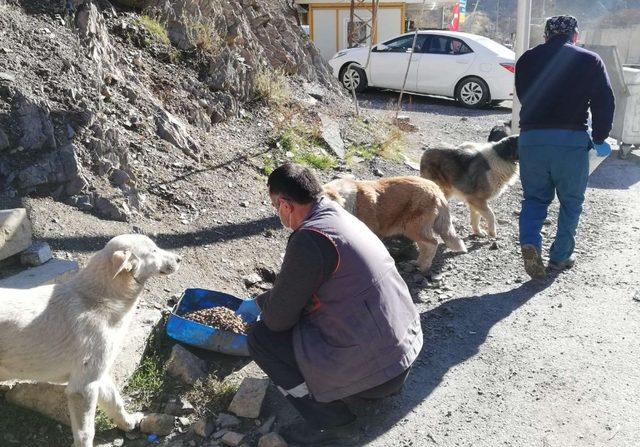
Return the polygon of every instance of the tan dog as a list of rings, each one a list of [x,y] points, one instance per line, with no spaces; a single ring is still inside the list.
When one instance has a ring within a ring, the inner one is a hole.
[[[515,181],[518,170],[518,136],[509,136],[497,142],[483,143],[465,143],[457,147],[445,147],[429,148],[423,153],[420,166],[421,176],[435,182],[443,191],[447,199],[454,195],[467,202],[470,210],[471,225],[473,233],[479,236],[486,236],[485,232],[480,228],[480,217],[484,218],[490,236],[496,237],[497,231],[494,213],[488,205],[489,200],[498,196],[511,184]]]
[[[178,268],[181,257],[160,249],[144,235],[121,235],[110,240],[104,248],[92,256],[87,265],[67,282],[28,290],[0,289],[0,381],[13,380],[26,380],[42,382],[67,383],[67,392],[75,447],[93,447],[95,411],[98,403],[118,427],[126,431],[134,430],[143,416],[139,413],[131,414],[126,412],[123,401],[108,372],[119,351],[144,284],[151,276],[174,273]]]
[[[435,255],[438,243],[434,237],[434,233],[441,237],[450,250],[458,252],[466,252],[465,244],[457,235],[450,219],[448,204],[442,192],[435,183],[415,176],[406,176],[381,179],[377,181],[358,181],[346,179],[335,180],[324,185],[324,191],[327,197],[335,201],[366,224],[372,231],[380,237],[403,235],[416,242],[419,248],[418,267],[424,272],[428,271]]]

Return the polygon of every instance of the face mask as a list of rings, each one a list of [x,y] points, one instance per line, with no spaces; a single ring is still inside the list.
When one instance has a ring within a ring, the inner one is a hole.
[[[280,202],[278,206],[278,207],[277,211],[280,218],[281,224],[282,224],[284,228],[291,229],[291,213],[289,216],[289,222],[287,223],[285,223],[285,221],[282,216],[282,211],[281,213],[280,209],[282,202]]]

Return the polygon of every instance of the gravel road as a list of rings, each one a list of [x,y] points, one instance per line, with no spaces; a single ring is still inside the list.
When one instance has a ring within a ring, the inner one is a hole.
[[[521,265],[517,244],[517,219],[521,190],[518,182],[492,205],[500,223],[496,251],[488,241],[469,240],[470,254],[452,257],[439,256],[439,265],[445,284],[437,289],[412,286],[422,318],[425,337],[424,348],[402,395],[361,409],[367,446],[571,446],[640,446],[640,370],[638,366],[640,348],[640,157],[634,155],[627,161],[619,160],[614,152],[591,176],[577,240],[578,263],[571,271],[541,283],[528,282]],[[405,112],[418,129],[408,153],[419,154],[418,142],[431,144],[444,140],[456,144],[466,140],[484,140],[491,126],[510,117],[507,107],[484,111],[469,111],[455,107],[449,100],[413,98],[414,111]],[[469,235],[467,208],[453,204],[458,230],[464,235]],[[386,113],[383,106],[393,94],[383,93],[368,96],[372,113]],[[545,232],[554,235],[558,204],[554,203]]]

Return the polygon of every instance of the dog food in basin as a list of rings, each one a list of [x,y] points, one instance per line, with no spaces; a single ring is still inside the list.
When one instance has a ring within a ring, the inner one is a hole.
[[[180,299],[169,316],[166,326],[167,333],[171,338],[187,344],[209,350],[232,355],[249,356],[246,331],[248,327],[259,319],[260,312],[254,300],[244,300],[222,292],[194,288],[185,290]],[[239,322],[243,324],[244,333],[233,332],[240,328]],[[228,315],[221,320],[217,317],[221,315]],[[198,321],[189,318],[195,314]],[[211,320],[215,315],[218,320]],[[216,328],[209,324],[213,323]],[[228,319],[231,313],[232,318]]]
[[[184,318],[221,330],[233,332],[237,334],[246,335],[248,329],[247,324],[243,322],[242,318],[226,307],[213,307],[215,308],[203,309],[185,314]]]

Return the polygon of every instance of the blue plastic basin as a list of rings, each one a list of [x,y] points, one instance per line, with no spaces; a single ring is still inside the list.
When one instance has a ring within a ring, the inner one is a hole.
[[[166,326],[167,333],[171,338],[190,345],[226,354],[241,356],[249,356],[247,341],[247,336],[234,333],[230,331],[221,330],[184,318],[183,315],[197,310],[216,307],[227,307],[238,314],[237,310],[244,300],[225,293],[202,289],[186,289],[178,302],[169,316]],[[259,316],[239,314],[245,323],[254,323]]]

